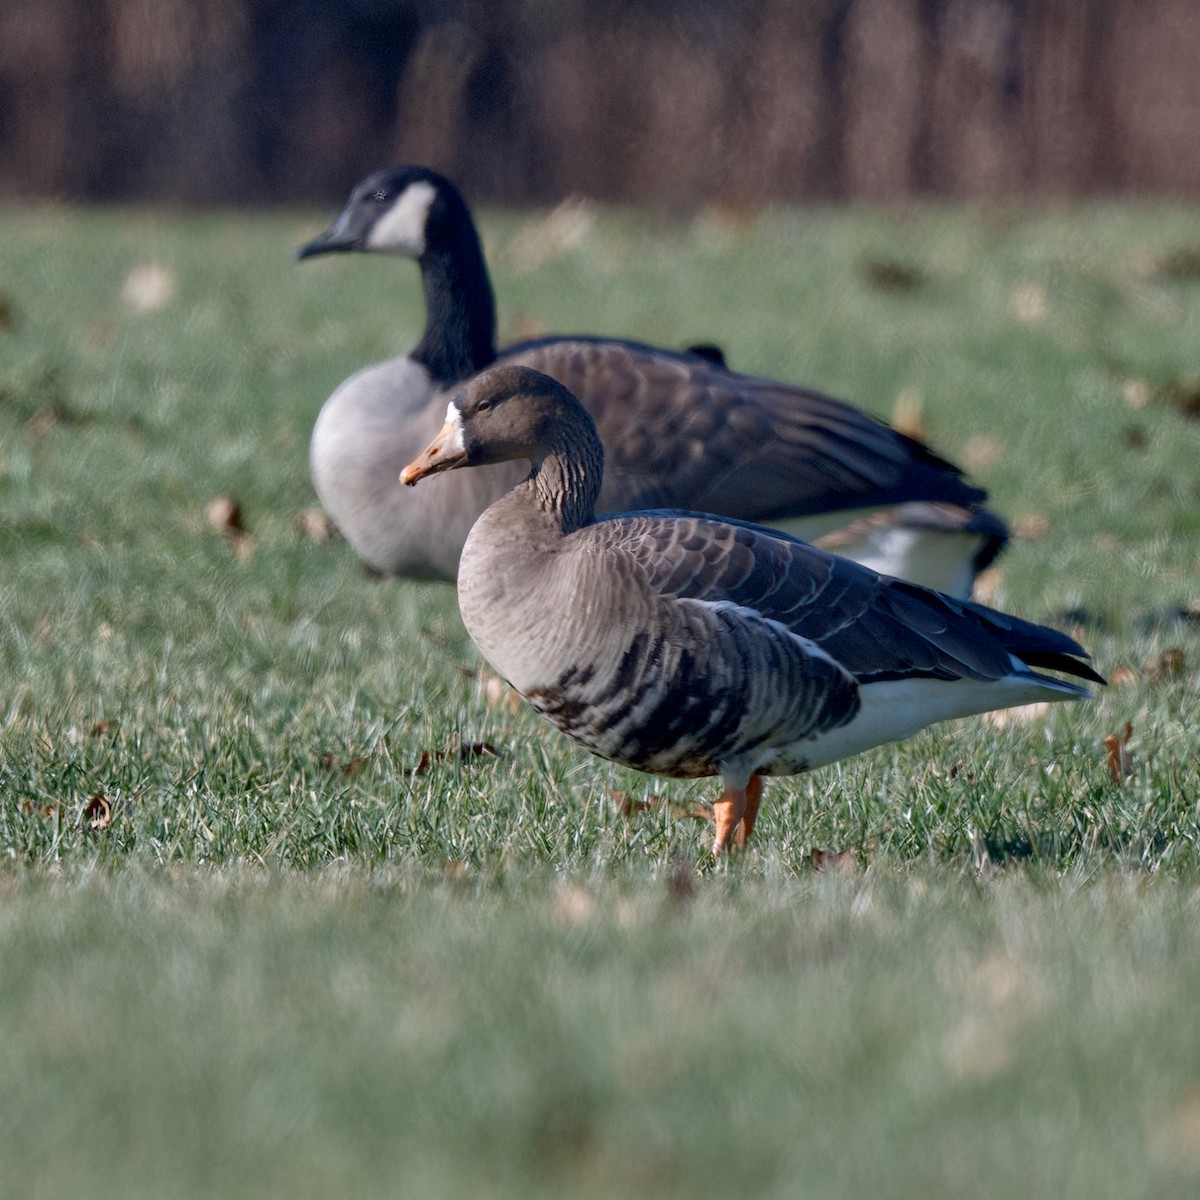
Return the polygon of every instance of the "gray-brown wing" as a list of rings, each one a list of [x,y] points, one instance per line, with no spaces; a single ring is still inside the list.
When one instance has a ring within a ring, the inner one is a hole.
[[[730,371],[700,356],[657,349],[631,342],[580,337],[547,339],[510,348],[499,361],[521,363],[547,373],[568,387],[592,414],[606,449],[606,472],[599,510],[609,512],[648,507],[683,507],[757,522],[920,500],[936,500],[965,505],[980,502],[986,494],[964,482],[959,471],[924,445],[857,409],[809,390]]]
[[[1013,673],[1012,655],[1028,663],[1100,682],[1100,677],[1078,658],[1088,657],[1079,645],[1062,633],[977,605],[883,576],[791,538],[735,522],[724,522],[696,514],[642,513],[602,520],[579,533],[595,540],[596,548],[613,545],[637,562],[653,592],[714,604],[727,603],[746,608],[820,647],[861,682],[912,677],[995,680]]]

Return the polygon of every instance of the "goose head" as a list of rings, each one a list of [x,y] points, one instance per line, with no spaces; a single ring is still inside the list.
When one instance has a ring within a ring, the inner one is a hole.
[[[421,338],[409,357],[420,364],[439,387],[445,388],[495,361],[495,303],[479,237],[465,199],[450,181],[428,168],[408,165],[376,172],[357,184],[345,207],[324,232],[295,251],[296,260],[337,252],[361,252],[397,255],[415,260],[420,268],[426,304],[426,324]]]
[[[449,399],[445,424],[429,446],[400,473],[401,483],[411,486],[430,475],[458,468],[529,459],[535,466],[563,443],[564,432],[592,422],[571,392],[549,376],[522,366],[505,366],[487,370],[456,389]],[[591,438],[597,438],[592,425]]]
[[[295,251],[297,260],[334,252],[371,252],[395,254],[420,261],[432,246],[448,239],[448,231],[472,221],[465,202],[452,183],[437,173],[421,166],[404,166],[375,172],[355,186],[344,208],[325,231]]]

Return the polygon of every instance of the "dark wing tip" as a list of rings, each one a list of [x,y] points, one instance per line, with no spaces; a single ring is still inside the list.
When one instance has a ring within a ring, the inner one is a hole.
[[[1081,648],[1073,652],[1039,651],[1018,652],[1016,656],[1031,667],[1061,672],[1105,687],[1108,681],[1078,656],[1083,655],[1086,659],[1086,653]]]

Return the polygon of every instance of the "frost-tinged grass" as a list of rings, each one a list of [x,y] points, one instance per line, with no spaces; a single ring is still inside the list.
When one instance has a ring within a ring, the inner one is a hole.
[[[485,214],[505,337],[544,329],[631,333],[670,345],[717,339],[736,367],[811,383],[888,415],[901,392],[918,403],[927,437],[990,488],[994,505],[1028,532],[1001,561],[996,604],[1077,631],[1113,684],[1098,701],[1030,721],[962,721],[809,776],[770,783],[752,851],[713,871],[702,826],[682,813],[712,785],[664,784],[586,757],[528,714],[487,705],[450,588],[367,580],[344,545],[305,542],[294,519],[312,500],[305,459],[308,430],[326,394],[355,367],[413,345],[423,310],[412,264],[350,257],[295,266],[287,254],[322,218],[9,211],[0,216],[0,842],[0,1196],[453,1196],[1189,1196],[1200,1178],[1197,683],[1197,624],[1175,614],[1200,596],[1200,288],[1195,214],[1179,207],[1109,207],[1054,211],[778,211],[742,225],[705,215],[688,224],[603,212],[578,243],[530,256],[539,235],[525,217]],[[219,493],[239,500],[249,535],[239,551],[205,517]],[[1102,740],[1130,722],[1130,776],[1114,784]],[[629,820],[616,814],[607,789],[668,799]],[[813,849],[847,851],[853,872],[812,872]]]
[[[986,885],[909,875],[797,879],[777,870],[705,879],[688,899],[649,882],[561,882],[542,869],[462,881],[418,870],[353,866],[307,873],[123,871],[9,881],[0,912],[1,1151],[7,1195],[34,1196],[765,1196],[1181,1197],[1193,1195],[1199,1160],[1195,995],[1200,976],[1196,888],[1129,878],[1096,883],[1015,875]]]

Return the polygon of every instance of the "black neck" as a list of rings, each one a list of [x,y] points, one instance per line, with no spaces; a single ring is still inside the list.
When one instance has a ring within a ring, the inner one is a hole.
[[[410,357],[424,365],[438,385],[447,387],[464,379],[491,364],[495,359],[495,311],[494,298],[478,236],[468,219],[468,227],[457,230],[452,246],[428,249],[420,260],[427,315],[423,336]]]

